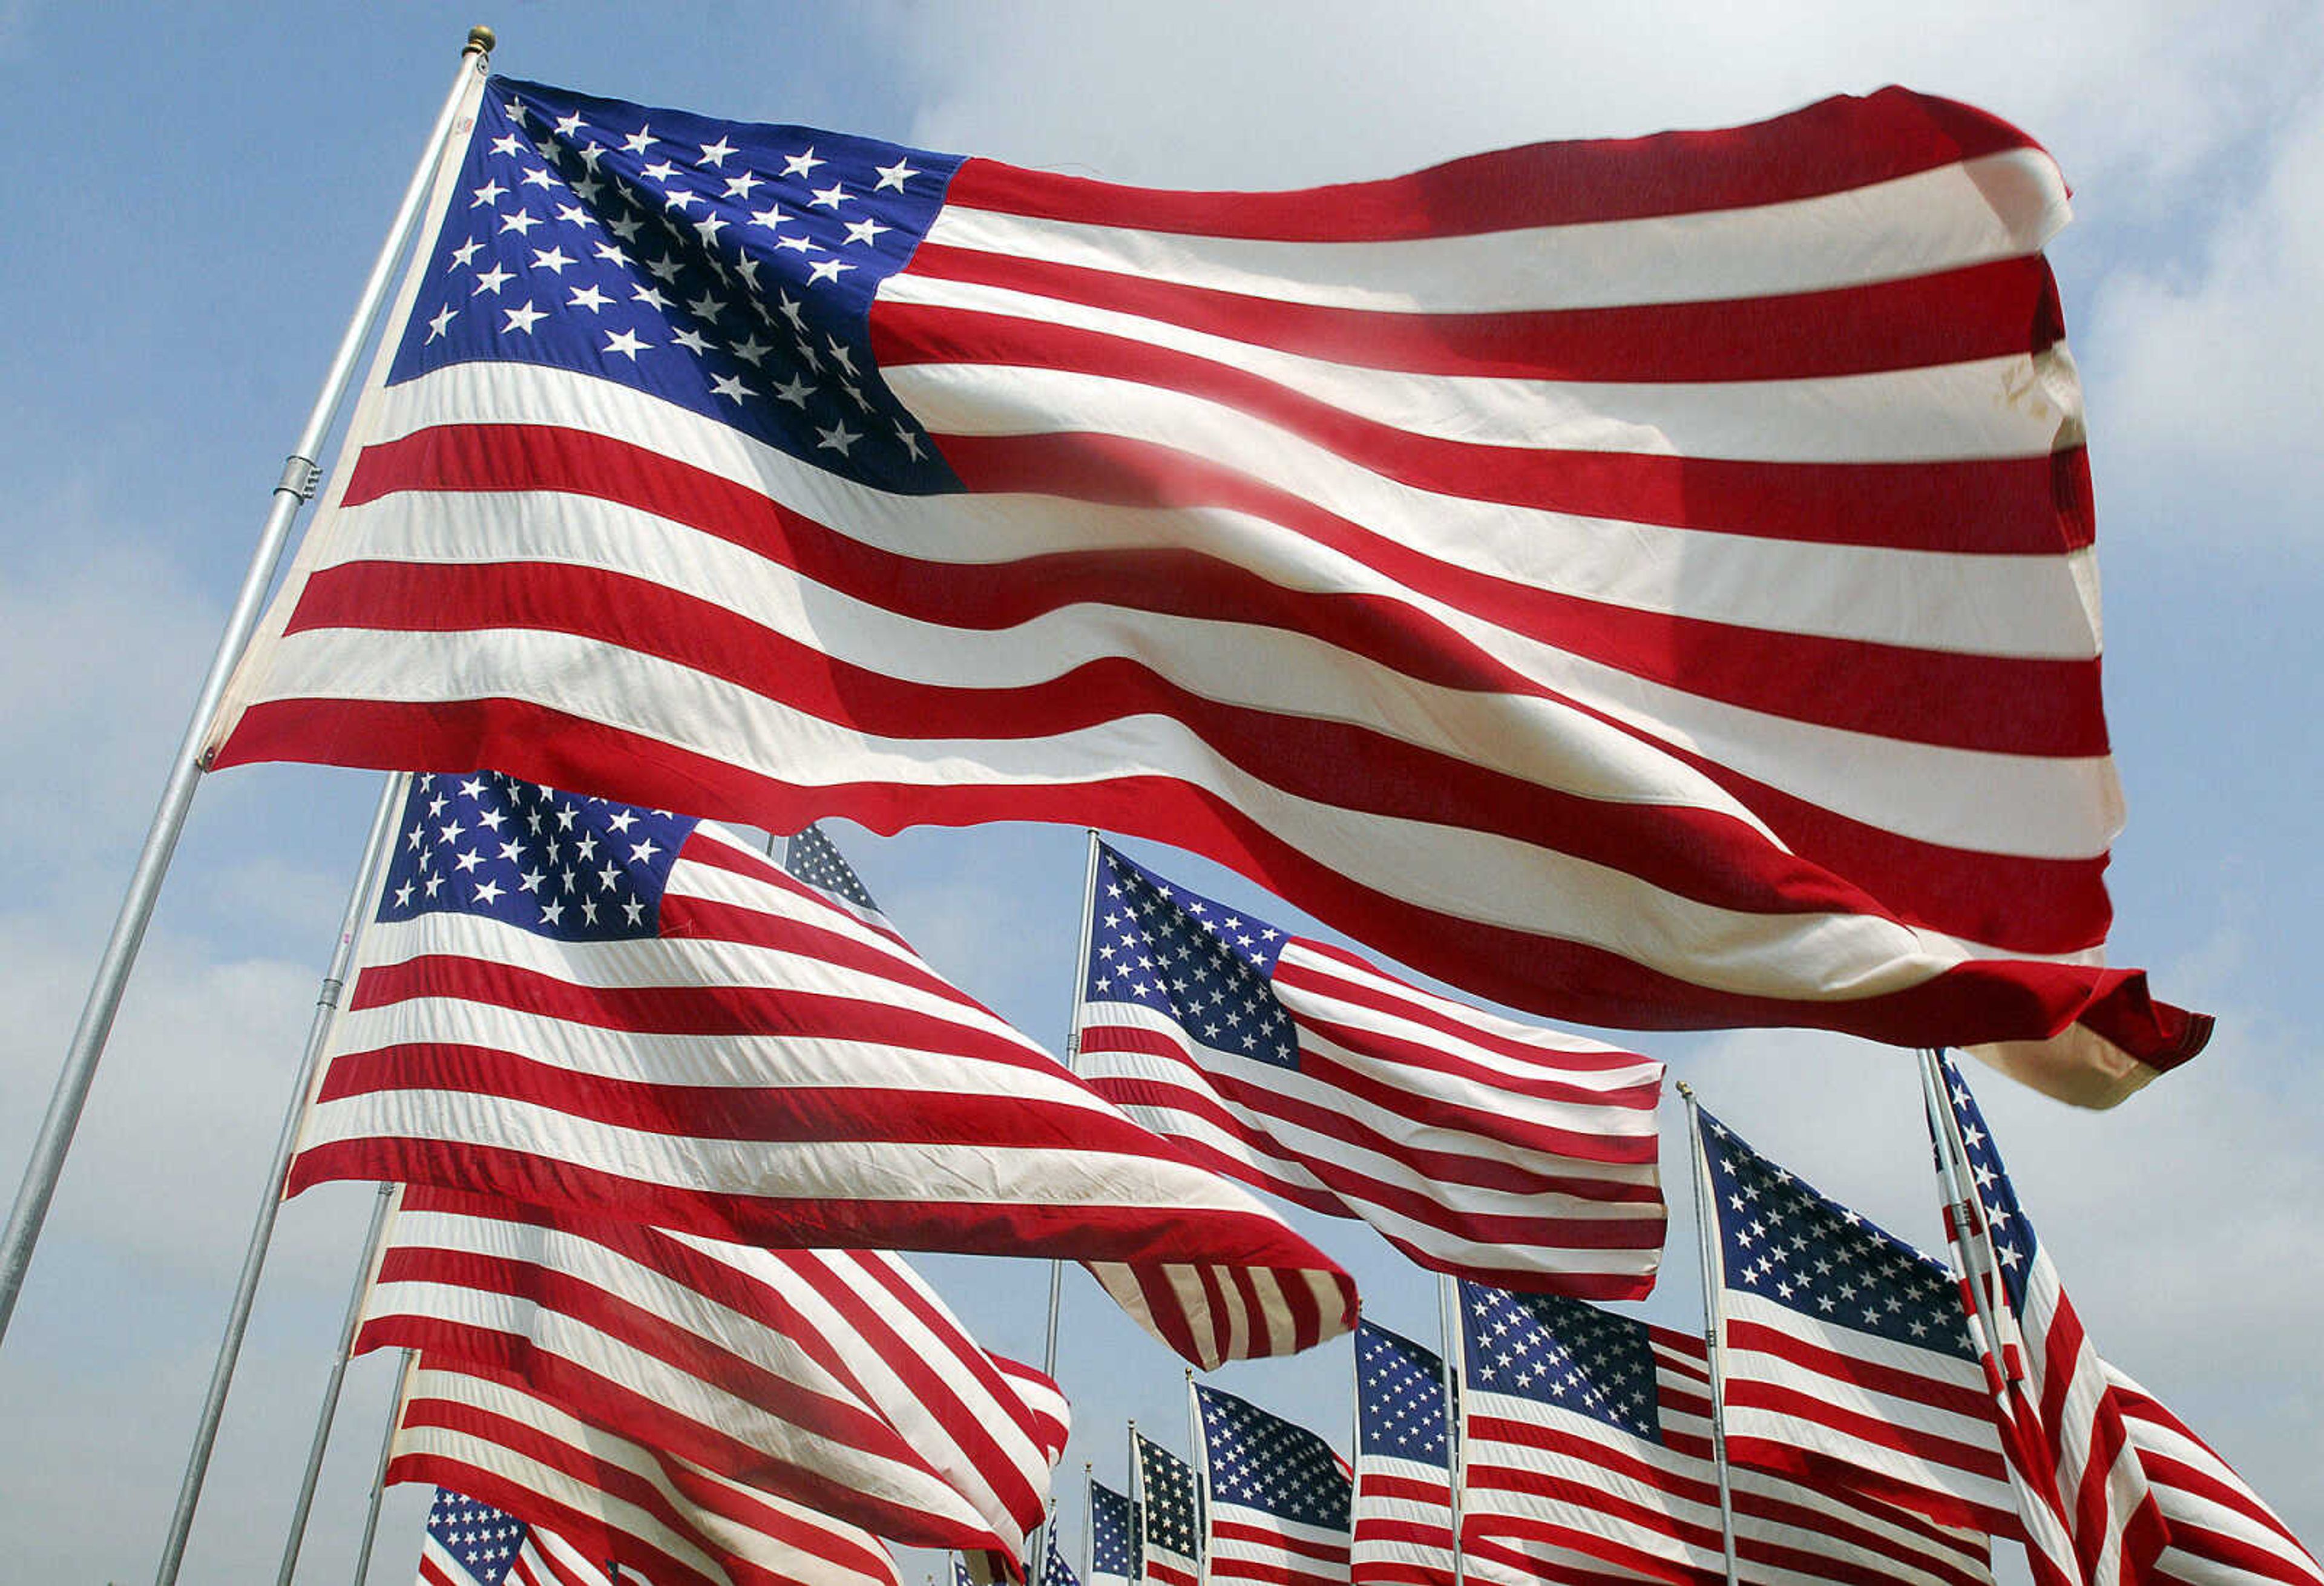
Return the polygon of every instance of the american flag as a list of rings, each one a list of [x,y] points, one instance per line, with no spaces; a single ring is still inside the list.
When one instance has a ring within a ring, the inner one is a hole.
[[[505,1512],[439,1486],[428,1514],[417,1574],[420,1586],[617,1586],[611,1566],[590,1562],[569,1544]]]
[[[1257,1352],[1313,1342],[1351,1325],[1352,1282],[1252,1195],[1190,1163],[1065,1072],[1046,1052],[933,972],[899,938],[717,825],[479,773],[417,779],[291,1174],[290,1190],[335,1177],[429,1184],[740,1242],[803,1247],[936,1249],[1223,1268],[1268,1300],[1280,1324],[1225,1340]]]
[[[1038,1580],[1038,1586],[1082,1586],[1079,1578],[1064,1556],[1054,1516],[1044,1532],[1043,1557]]]
[[[1495,1016],[1410,985],[1333,946],[1291,936],[1261,918],[1196,895],[1102,844],[1092,894],[1079,1028],[1079,1074],[1099,1093],[1209,1166],[1323,1213],[1361,1217],[1421,1266],[1509,1286],[1600,1297],[1639,1297],[1651,1289],[1665,1232],[1655,1112],[1665,1065],[1636,1054]]]
[[[1351,1476],[1325,1439],[1231,1394],[1199,1384],[1194,1388],[1205,1498],[1204,1549],[1211,1583],[1248,1582],[1259,1586],[1348,1586],[1351,1569]]]
[[[1950,1270],[1770,1162],[1706,1111],[1699,1142],[1714,1209],[1727,1440],[1730,1459],[1822,1482],[1849,1484],[1950,1522],[2005,1535],[2020,1535],[2017,1505],[2004,1461],[1992,1403]]]
[[[1132,1434],[1140,1586],[1197,1586],[1202,1561],[1200,1497],[1192,1467],[1141,1434]]]
[[[438,1365],[423,1357],[407,1386],[384,1478],[390,1484],[419,1480],[453,1489],[552,1531],[572,1548],[620,1566],[615,1578],[677,1586],[902,1586],[891,1558],[871,1535],[801,1506],[712,1475],[676,1457],[580,1421],[504,1376]]]
[[[1984,1297],[1999,1335],[1990,1379],[1998,1384],[2003,1448],[2016,1488],[2038,1581],[2090,1586],[2123,1581],[2316,1583],[2324,1572],[2252,1489],[2162,1406],[2099,1357],[2015,1193],[1957,1058],[1947,1055],[1937,1068],[1976,1198],[1964,1218],[1949,1203],[1946,1220],[1966,1271],[1990,1273]],[[1961,1302],[1976,1313],[1965,1279]]]
[[[367,1300],[357,1349],[411,1348],[438,1363],[495,1368],[579,1417],[726,1477],[814,1508],[891,1540],[921,1546],[994,1549],[1019,1561],[1028,1530],[1040,1522],[1069,1423],[1064,1397],[1038,1371],[987,1354],[912,1269],[889,1253],[764,1249],[421,1187],[406,1189]]]
[[[1357,1328],[1355,1348],[1357,1444],[1352,1514],[1351,1586],[1452,1586],[1450,1447],[1443,1363],[1440,1356],[1378,1324],[1363,1319]]]
[[[1144,1579],[1137,1510],[1130,1498],[1093,1481],[1089,1486],[1090,1517],[1090,1586],[1137,1586]]]
[[[1735,129],[1509,149],[1384,180],[1280,194],[1135,189],[795,126],[742,124],[494,78],[438,173],[434,213],[318,521],[210,733],[217,765],[280,758],[422,769],[472,763],[783,831],[836,815],[878,828],[1022,818],[1088,825],[1204,852],[1391,957],[1506,1005],[1618,1028],[1803,1023],[1903,1044],[2067,1040],[2027,1065],[2052,1088],[2101,1102],[2199,1050],[2209,1021],[2150,1001],[2143,975],[2097,964],[2111,919],[2102,873],[2123,810],[2102,708],[2091,504],[2079,388],[2043,246],[2070,212],[2055,164],[2020,131],[1966,106],[1893,88]]]
[[[1517,1295],[1464,1282],[1461,1288],[1463,1342],[1463,1548],[1472,1577],[1515,1586],[1532,1581],[1596,1583],[1612,1577],[1696,1584],[1723,1579],[1721,1529],[1712,1451],[1709,1375],[1703,1342],[1557,1296]],[[1847,1490],[1823,1490],[1780,1475],[1729,1466],[1740,1578],[1752,1582],[1948,1583],[1990,1582],[1987,1538]]]

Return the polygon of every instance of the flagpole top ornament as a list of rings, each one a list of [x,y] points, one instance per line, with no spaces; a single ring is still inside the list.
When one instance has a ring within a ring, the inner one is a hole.
[[[1675,1087],[1682,1097],[1690,1101],[1693,1098],[1694,1093],[1689,1083],[1682,1079],[1674,1082]]]
[[[489,55],[496,46],[496,33],[492,27],[482,23],[471,27],[467,33],[466,51]]]

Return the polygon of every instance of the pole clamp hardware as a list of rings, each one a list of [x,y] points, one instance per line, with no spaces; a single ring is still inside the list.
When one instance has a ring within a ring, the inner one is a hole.
[[[311,501],[319,486],[321,473],[318,464],[297,453],[286,457],[281,475],[275,488],[277,492],[289,492],[298,496],[301,502]]]

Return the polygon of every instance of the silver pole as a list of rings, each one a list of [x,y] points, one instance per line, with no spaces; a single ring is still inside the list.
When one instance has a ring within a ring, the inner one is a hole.
[[[1940,1186],[1946,1196],[1952,1227],[1950,1242],[1970,1295],[1975,1323],[1982,1333],[1992,1376],[1989,1384],[1998,1392],[2013,1377],[2003,1337],[1992,1308],[1991,1268],[1984,1259],[1987,1248],[1978,1232],[1983,1222],[1959,1127],[1947,1093],[1939,1051],[1925,1047],[1919,1052],[1923,1102],[1938,1165]]]
[[[1094,1527],[1093,1462],[1084,1461],[1084,1568],[1081,1578],[1083,1586],[1094,1586]]]
[[[319,987],[309,1032],[250,1235],[157,1569],[156,1586],[172,1586],[178,1576],[228,1392],[256,1296],[279,1210],[286,1176],[366,911],[375,898],[410,779],[401,773],[385,778],[330,960]]]
[[[339,1334],[338,1344],[323,1398],[278,1572],[277,1586],[291,1586],[346,1375],[374,1275],[379,1263],[383,1238],[398,1188],[392,1182],[380,1183],[364,1249]]]
[[[0,1242],[0,1342],[5,1332],[120,1002],[200,777],[202,746],[230,678],[253,634],[299,509],[313,494],[320,472],[314,459],[347,391],[360,350],[371,334],[458,107],[472,85],[481,82],[493,36],[489,28],[472,29],[453,90],[445,103],[301,433],[277,482],[262,532],[181,741],[66,1056]]]
[[[1190,1451],[1193,1455],[1198,1554],[1196,1561],[1196,1586],[1210,1586],[1210,1561],[1213,1549],[1211,1533],[1210,1467],[1206,1435],[1200,1412],[1200,1404],[1192,1367],[1183,1369],[1187,1394]]]
[[[1726,1586],[1736,1586],[1738,1579],[1737,1548],[1724,1421],[1723,1347],[1720,1323],[1721,1289],[1708,1173],[1702,1143],[1699,1102],[1688,1083],[1679,1080],[1676,1086],[1686,1105],[1692,1149],[1690,1158],[1699,1237],[1706,1350],[1711,1400],[1712,1439],[1720,1506]]]
[[[1065,1048],[1065,1065],[1069,1073],[1076,1072],[1085,1000],[1084,991],[1093,926],[1093,899],[1100,844],[1099,834],[1093,827],[1087,830],[1087,853],[1078,945],[1074,964],[1074,988],[1072,1011]],[[1043,1363],[1044,1374],[1056,1378],[1062,1290],[1062,1261],[1054,1258],[1050,1264],[1048,1303]]]
[[[365,1586],[379,1521],[387,1471],[418,1355],[416,1350],[404,1350],[386,1427],[381,1444],[351,1586]]]
[[[1445,1400],[1449,1514],[1453,1569],[1453,1586],[1464,1586],[1465,1560],[1462,1539],[1464,1477],[1459,1388],[1462,1334],[1459,1309],[1457,1280],[1446,1274],[1437,1275],[1439,1304],[1441,1368]]]

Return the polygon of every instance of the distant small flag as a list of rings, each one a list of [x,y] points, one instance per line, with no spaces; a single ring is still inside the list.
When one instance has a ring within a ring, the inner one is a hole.
[[[1346,1586],[1350,1580],[1350,1475],[1325,1439],[1230,1393],[1197,1385],[1198,1434],[1202,1440],[1207,1579],[1216,1586],[1242,1581],[1253,1586]]]
[[[1490,1014],[1410,984],[1335,946],[1291,936],[1267,921],[1179,888],[1109,847],[1101,847],[1091,899],[1077,1071],[1101,1093],[1210,1167],[1323,1213],[1363,1218],[1407,1257],[1429,1268],[1515,1287],[1604,1298],[1641,1296],[1651,1289],[1665,1232],[1655,1112],[1665,1066],[1637,1054]]]
[[[1700,1142],[1715,1214],[1728,1445],[1731,1460],[1827,1484],[1836,1482],[1916,1508],[1939,1519],[2011,1537],[2022,1535],[1991,1397],[1964,1321],[1951,1271],[1765,1158],[1706,1111]]]
[[[1059,1529],[1054,1516],[1045,1530],[1043,1559],[1039,1577],[1039,1586],[1080,1586],[1079,1577],[1064,1557],[1059,1540]]]
[[[508,1513],[439,1486],[427,1517],[418,1572],[419,1586],[617,1586],[613,1565],[592,1563],[568,1543]]]
[[[1451,1586],[1452,1580],[1450,1452],[1443,1361],[1435,1353],[1367,1319],[1358,1325],[1355,1360],[1358,1443],[1352,1508],[1351,1586]]]
[[[848,903],[868,921],[892,930],[891,926],[853,867],[817,825],[812,825],[786,840],[782,859],[783,868],[798,879]]]
[[[1138,1586],[1143,1579],[1137,1511],[1131,1499],[1099,1483],[1090,1483],[1091,1586]]]
[[[1713,1461],[1707,1354],[1702,1340],[1553,1296],[1517,1295],[1464,1282],[1461,1290],[1464,1357],[1462,1550],[1499,1582],[1516,1578],[1571,1583],[1616,1578],[1673,1581],[1718,1581],[1723,1569],[1717,1470]],[[1864,1586],[1869,1581],[1931,1586],[1990,1586],[1987,1538],[1856,1493],[1820,1490],[1779,1475],[1729,1466],[1738,1560],[1752,1581]]]
[[[1142,1586],[1195,1586],[1200,1575],[1202,1555],[1198,1491],[1192,1467],[1139,1434],[1133,1438],[1139,1481],[1138,1500]]]

